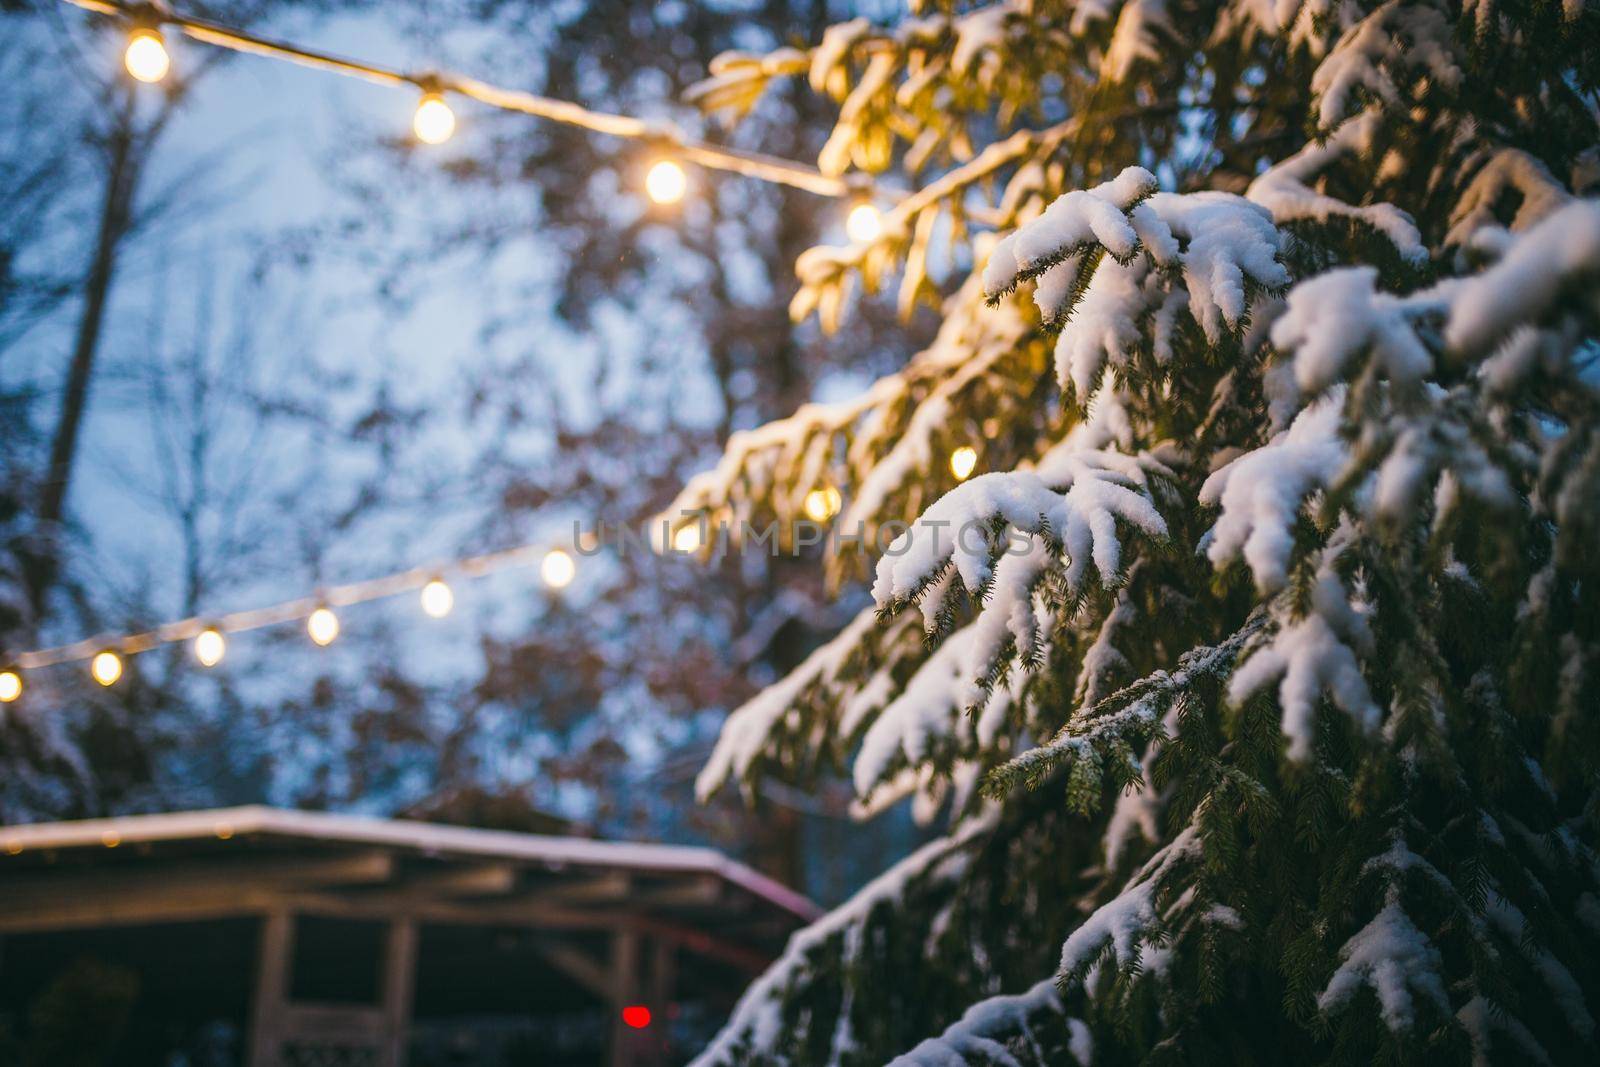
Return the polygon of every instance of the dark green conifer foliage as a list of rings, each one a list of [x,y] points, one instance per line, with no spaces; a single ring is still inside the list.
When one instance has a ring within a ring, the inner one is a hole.
[[[791,675],[732,715],[700,789],[848,773],[867,810],[905,796],[949,819],[949,835],[904,861],[811,930],[750,991],[703,1063],[914,1064],[1591,1062],[1600,1037],[1600,856],[1595,852],[1600,736],[1600,122],[1600,10],[1591,3],[1017,0],[991,5],[929,5],[895,25],[841,24],[808,52],[723,56],[698,94],[711,108],[750,108],[769,79],[801,76],[841,105],[823,168],[885,172],[922,189],[888,213],[881,239],[803,255],[793,313],[836,325],[856,293],[898,281],[901,307],[938,306],[945,322],[936,342],[857,400],[816,406],[731,441],[725,462],[687,487],[673,512],[725,522],[795,521],[813,489],[836,487],[845,503],[828,573],[841,584],[872,573],[875,605]],[[961,482],[946,461],[962,445],[978,449],[980,475]]]

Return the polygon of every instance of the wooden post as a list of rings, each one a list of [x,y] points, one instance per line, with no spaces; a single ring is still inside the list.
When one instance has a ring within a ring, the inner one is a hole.
[[[674,998],[677,960],[676,955],[677,946],[668,939],[658,937],[651,940],[650,966],[648,977],[648,1004],[656,1018],[651,1029],[651,1067],[666,1063],[669,1051],[670,1013]]]
[[[249,1067],[281,1067],[282,1044],[284,1040],[289,971],[293,948],[293,915],[284,907],[270,909],[263,919],[257,962],[251,1021]]]
[[[622,1009],[633,1002],[636,994],[639,965],[639,935],[631,930],[617,930],[612,937],[611,981],[612,985],[612,1021],[609,1063],[611,1067],[635,1067],[633,1060],[634,1032],[622,1021]]]
[[[414,918],[401,918],[390,922],[382,978],[383,1000],[382,1004],[384,1045],[379,1054],[378,1067],[406,1067],[413,1004],[418,943],[418,924]]]

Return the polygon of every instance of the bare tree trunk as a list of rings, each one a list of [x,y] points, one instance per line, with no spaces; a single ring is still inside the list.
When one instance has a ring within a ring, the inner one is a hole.
[[[42,611],[45,597],[59,570],[59,545],[57,531],[62,520],[109,296],[114,280],[118,248],[128,230],[137,171],[131,94],[129,94],[108,136],[106,182],[94,252],[83,285],[83,304],[38,510],[39,525],[47,547],[30,571],[29,593],[36,618]]]

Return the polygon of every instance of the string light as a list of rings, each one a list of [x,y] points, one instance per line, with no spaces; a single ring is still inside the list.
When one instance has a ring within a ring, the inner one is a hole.
[[[969,446],[960,446],[951,453],[949,461],[950,470],[958,481],[964,481],[973,473],[977,466],[978,458],[976,450]]]
[[[340,624],[337,616],[329,607],[323,606],[315,609],[307,618],[307,633],[318,646],[328,646],[336,639],[340,631]]]
[[[130,75],[141,82],[156,83],[164,79],[170,70],[170,59],[161,33],[156,29],[148,27],[138,27],[131,32],[124,56],[125,66]]]
[[[427,615],[436,619],[446,617],[453,610],[454,601],[453,592],[448,584],[440,578],[433,578],[423,587],[420,596],[421,606]]]
[[[692,523],[681,527],[674,532],[671,543],[674,550],[683,554],[690,554],[695,552],[701,547],[701,536],[698,524]]]
[[[815,523],[826,523],[838,513],[842,505],[842,498],[839,490],[832,486],[827,486],[811,490],[804,499],[803,506],[806,516]]]
[[[883,232],[882,213],[871,201],[863,200],[856,203],[850,210],[846,218],[846,232],[851,241],[860,244],[875,241]]]
[[[546,554],[541,564],[541,576],[546,585],[554,589],[562,589],[571,584],[576,574],[576,565],[572,556],[563,549],[555,548]]]
[[[23,694],[23,683],[20,673],[11,669],[0,671],[0,703],[10,703],[16,700]]]
[[[115,652],[110,650],[103,650],[96,654],[91,661],[91,675],[102,687],[110,687],[119,680],[123,672],[122,658]]]
[[[425,109],[429,115],[427,129],[444,128],[439,140],[449,137],[455,120],[441,96],[448,91],[485,105],[624,139],[670,142],[673,155],[686,162],[831,198],[862,197],[861,182],[825,173],[811,164],[690,138],[668,123],[589,109],[572,102],[492,85],[469,77],[439,72],[417,74],[262,36],[210,20],[182,15],[162,4],[159,22],[202,44],[287,62],[395,88],[425,90],[413,127]],[[63,0],[73,5],[103,15],[120,16],[135,24],[125,61],[136,78],[155,81],[166,75],[171,64],[159,29],[151,25],[149,0]],[[915,194],[878,187],[879,194],[894,198],[897,214],[909,219],[939,196],[940,182]],[[993,227],[1008,221],[1004,213],[976,203],[962,206],[966,219]],[[674,202],[687,192],[687,178],[662,178],[683,190],[664,202]],[[427,94],[440,96],[437,109]]]
[[[441,94],[435,91],[428,91],[421,96],[413,118],[413,129],[418,140],[429,145],[442,144],[452,136],[456,126],[456,120],[453,112]]]
[[[194,654],[203,667],[212,668],[223,659],[226,651],[226,641],[221,632],[214,627],[207,627],[198,634],[193,643]]]
[[[652,202],[663,205],[670,205],[681,201],[687,192],[687,176],[682,166],[673,159],[659,159],[650,166],[646,176],[646,191]]]

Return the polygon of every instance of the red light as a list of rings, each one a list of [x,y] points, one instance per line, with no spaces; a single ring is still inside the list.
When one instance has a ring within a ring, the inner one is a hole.
[[[642,1005],[630,1005],[623,1008],[622,1013],[622,1021],[629,1027],[636,1029],[644,1029],[650,1024],[652,1016],[649,1008]]]

